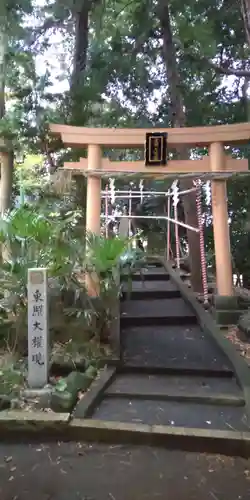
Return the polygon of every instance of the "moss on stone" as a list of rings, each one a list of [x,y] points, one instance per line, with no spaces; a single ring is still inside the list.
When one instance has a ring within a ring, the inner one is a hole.
[[[60,379],[54,388],[52,392],[51,399],[51,406],[54,411],[71,411],[76,403],[78,398],[78,392],[85,392],[89,387],[92,381],[96,377],[97,371],[95,367],[90,365],[87,369],[85,373],[82,373],[77,371],[73,371],[65,378]]]

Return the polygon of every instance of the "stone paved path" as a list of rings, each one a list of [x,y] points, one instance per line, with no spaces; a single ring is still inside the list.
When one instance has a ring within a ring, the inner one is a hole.
[[[235,459],[219,455],[209,455],[165,450],[152,447],[93,445],[79,443],[49,445],[0,445],[0,500],[148,500],[250,500],[250,462],[240,458]]]

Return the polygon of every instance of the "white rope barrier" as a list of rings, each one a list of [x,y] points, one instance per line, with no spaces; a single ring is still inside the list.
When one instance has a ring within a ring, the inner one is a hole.
[[[142,194],[141,191],[122,191],[118,190],[120,191],[115,191],[115,199],[118,198],[141,198]],[[162,191],[157,192],[151,191],[143,191],[143,198],[146,196],[156,196],[163,195],[167,197],[171,197],[173,193]],[[179,195],[185,195],[190,193],[196,191],[196,188],[191,188],[191,189],[183,191],[179,191]],[[107,191],[105,190],[101,192],[103,198],[107,197],[111,197],[111,191]]]
[[[171,218],[167,216],[153,216],[131,215],[132,216],[122,214],[118,214],[113,217],[117,217],[118,219],[123,218],[127,218],[136,219],[134,218],[140,219],[167,220],[174,223],[179,225],[180,226],[195,232],[199,233],[199,229]],[[101,218],[106,218],[106,215],[103,215],[102,213]]]
[[[140,181],[139,190],[115,190],[115,180],[110,178],[105,190],[101,190],[101,196],[105,204],[105,214],[101,214],[101,219],[105,218],[106,228],[106,238],[108,235],[108,225],[110,220],[116,220],[127,219],[129,225],[124,229],[130,236],[132,232],[132,220],[138,219],[141,220],[163,220],[168,221],[167,230],[167,259],[170,259],[171,247],[170,224],[173,223],[175,228],[176,260],[177,268],[180,268],[180,243],[179,226],[200,234],[200,244],[201,260],[204,297],[204,302],[208,302],[208,291],[206,271],[206,260],[204,244],[204,239],[202,219],[202,205],[201,201],[202,191],[202,184],[201,180],[194,182],[194,187],[187,190],[179,191],[178,180],[173,181],[171,188],[167,191],[143,191],[143,181]],[[162,196],[166,198],[165,207],[165,211],[167,208],[167,215],[136,215],[132,214],[132,199],[138,199],[142,205],[144,198],[149,198],[154,196]],[[194,227],[178,220],[178,206],[181,196],[186,195],[193,192],[196,192],[196,197],[198,221],[199,227]],[[116,212],[108,215],[108,199],[113,205],[117,199],[128,199],[127,214]],[[211,187],[209,182],[207,182],[206,189],[206,202],[211,201]],[[172,200],[174,211],[174,218],[170,217],[171,205]]]

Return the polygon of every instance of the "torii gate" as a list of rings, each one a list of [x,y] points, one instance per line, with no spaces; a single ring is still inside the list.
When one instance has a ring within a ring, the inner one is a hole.
[[[97,234],[100,233],[101,199],[101,176],[129,175],[138,174],[149,177],[177,177],[186,173],[196,178],[206,173],[211,178],[212,190],[212,207],[216,270],[217,292],[224,302],[226,297],[233,298],[232,268],[228,217],[226,180],[231,174],[248,172],[248,159],[235,159],[225,154],[224,149],[225,145],[236,145],[248,143],[250,138],[250,123],[235,124],[185,128],[155,129],[89,128],[55,124],[51,124],[50,129],[53,134],[60,137],[66,147],[87,148],[88,152],[87,159],[81,158],[79,162],[64,163],[64,168],[76,170],[87,175],[86,229]],[[160,136],[167,135],[168,146],[177,148],[183,146],[192,148],[197,147],[208,148],[209,155],[197,160],[170,160],[166,165],[164,161],[156,163],[159,166],[145,166],[145,161],[112,161],[102,157],[102,147],[109,148],[140,148],[144,146],[146,134],[152,134]]]

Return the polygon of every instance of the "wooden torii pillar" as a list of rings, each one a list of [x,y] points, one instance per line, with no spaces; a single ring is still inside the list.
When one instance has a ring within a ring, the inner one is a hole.
[[[89,173],[87,181],[87,193],[86,216],[86,229],[89,231],[99,235],[100,233],[100,225],[101,203],[101,176],[93,173],[101,169],[101,164],[102,160],[101,155],[101,149],[99,145],[94,144],[90,144],[88,147],[88,155],[87,166]]]
[[[214,243],[215,251],[216,273],[217,291],[220,296],[233,296],[233,281],[232,264],[230,242],[227,199],[227,187],[225,179],[218,179],[214,178],[211,183],[212,193],[212,209],[213,221]],[[224,148],[222,143],[217,142],[211,144],[209,152],[212,172],[221,172],[225,171],[226,157],[225,158]]]
[[[220,125],[216,126],[163,129],[153,130],[159,133],[166,132],[168,136],[168,146],[173,147],[184,145],[191,148],[196,147],[208,147],[210,155],[198,160],[169,161],[166,166],[146,167],[144,162],[140,161],[132,162],[113,162],[101,157],[101,147],[110,148],[137,148],[143,146],[146,134],[152,132],[152,130],[142,129],[132,129],[90,128],[61,125],[51,125],[50,129],[53,134],[60,136],[65,146],[88,148],[88,159],[82,159],[75,163],[66,163],[63,167],[71,169],[78,170],[87,174],[87,200],[86,229],[99,235],[100,229],[101,189],[101,176],[109,174],[114,176],[118,173],[131,174],[140,174],[144,176],[159,177],[177,176],[186,173],[198,178],[201,173],[221,174],[220,178],[212,175],[212,201],[213,223],[216,264],[217,294],[223,299],[233,298],[233,289],[231,255],[227,203],[226,178],[233,173],[248,171],[248,160],[236,160],[224,154],[224,145],[249,143],[250,135],[250,123],[242,123],[240,124]]]

